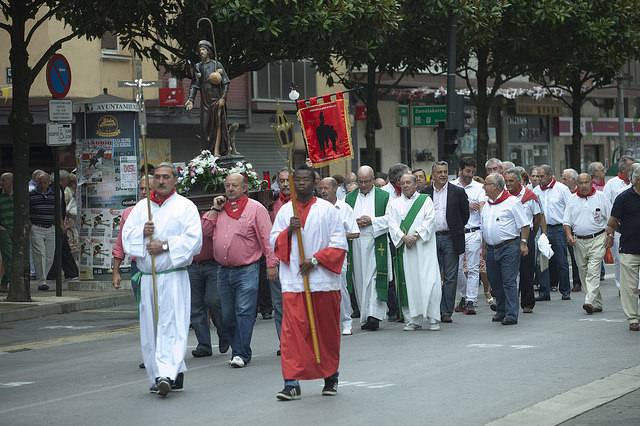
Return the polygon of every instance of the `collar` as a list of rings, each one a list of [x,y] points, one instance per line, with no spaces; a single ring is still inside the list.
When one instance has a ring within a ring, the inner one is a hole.
[[[518,187],[516,191],[514,192],[509,191],[511,195],[520,197],[523,193],[523,191],[524,187],[519,183],[518,182]]]
[[[619,179],[623,180],[626,185],[630,184],[630,180],[627,176],[626,179],[623,174],[619,172],[617,176]]]
[[[416,198],[419,194],[417,190],[416,190],[412,195],[411,197],[406,197],[403,193],[402,196],[403,198],[408,200],[412,200]]]
[[[592,184],[591,191],[585,196],[576,191],[576,196],[577,194],[580,198],[584,198],[585,200],[589,197],[594,195],[596,191],[595,185],[594,187]]]
[[[393,183],[391,183],[391,184],[395,191],[396,196],[400,196],[402,194],[401,187],[400,185]]]
[[[494,201],[491,201],[491,199],[487,200],[490,205],[496,205],[501,203],[510,197],[511,195],[507,190],[503,190],[499,197]]]
[[[226,214],[233,219],[238,220],[242,214],[248,202],[248,195],[244,194],[236,200],[233,201],[229,200],[224,204],[223,208]]]
[[[160,206],[176,192],[175,187],[167,196],[163,196],[159,194],[154,190],[151,192],[150,196],[150,200],[157,204],[159,206]]]
[[[556,183],[556,180],[553,176],[549,184],[547,185],[540,185],[541,190],[546,191],[544,190],[550,189],[554,187]]]
[[[434,186],[433,184],[434,193],[436,192],[440,193],[446,190],[447,188],[448,183],[445,183],[441,189],[439,191],[437,188],[434,183]]]
[[[374,187],[367,193],[366,194],[362,192],[358,189],[358,196],[366,197],[370,196],[370,195],[375,193],[375,187]]]

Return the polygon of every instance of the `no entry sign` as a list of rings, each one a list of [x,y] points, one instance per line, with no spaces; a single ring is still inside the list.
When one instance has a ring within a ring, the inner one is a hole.
[[[54,98],[64,98],[67,94],[71,86],[71,71],[69,63],[63,55],[59,54],[54,54],[48,62],[46,73],[46,78],[48,87],[51,94]]]

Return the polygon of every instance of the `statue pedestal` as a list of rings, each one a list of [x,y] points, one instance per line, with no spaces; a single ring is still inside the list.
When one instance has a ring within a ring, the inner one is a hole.
[[[227,155],[218,158],[216,163],[219,167],[226,168],[230,168],[235,167],[237,162],[245,163],[245,158],[243,155],[235,154]]]

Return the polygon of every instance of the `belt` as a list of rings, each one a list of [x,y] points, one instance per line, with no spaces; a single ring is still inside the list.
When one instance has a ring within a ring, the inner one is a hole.
[[[438,231],[437,230],[436,235],[442,235],[440,236],[449,235],[450,231],[448,230],[444,231]]]
[[[140,284],[142,279],[142,276],[147,275],[154,275],[150,272],[146,272],[138,271],[131,278],[131,282],[133,283]],[[187,269],[186,267],[181,267],[179,268],[175,268],[161,271],[157,271],[156,270],[155,275],[160,275],[167,274],[175,272],[184,271],[188,270]]]
[[[42,228],[46,228],[44,229],[50,228],[54,226],[53,224],[45,225],[33,224],[31,225],[36,226]]]
[[[556,224],[550,225],[552,224],[547,224],[547,227],[555,227],[564,226],[561,224]]]
[[[228,266],[220,264],[219,265],[220,268],[233,269],[238,269],[247,267],[254,264],[256,262],[252,262],[252,263],[244,265],[232,266]]]
[[[482,228],[479,227],[475,227],[471,228],[465,229],[465,234],[468,233],[470,233],[478,231]]]
[[[579,239],[591,239],[596,237],[600,235],[606,231],[604,230],[602,230],[596,233],[582,236],[575,235],[576,238]]]
[[[202,260],[198,261],[194,260],[193,259],[192,264],[201,264],[212,263],[216,262],[212,259],[205,259],[207,260]]]
[[[495,250],[500,248],[518,239],[518,237],[516,237],[511,239],[503,241],[502,242],[495,245],[487,245],[488,248]]]

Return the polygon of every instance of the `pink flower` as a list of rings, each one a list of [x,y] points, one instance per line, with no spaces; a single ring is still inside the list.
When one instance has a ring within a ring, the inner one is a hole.
[[[193,176],[191,177],[195,176],[195,172],[193,170],[191,171],[190,172],[190,176]]]

